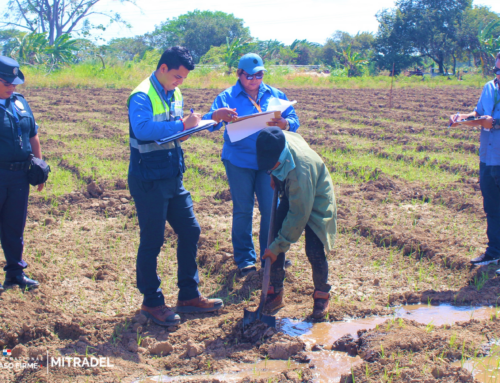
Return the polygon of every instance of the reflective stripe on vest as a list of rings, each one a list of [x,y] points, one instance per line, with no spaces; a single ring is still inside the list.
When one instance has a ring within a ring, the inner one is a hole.
[[[154,143],[140,144],[139,143],[137,139],[130,137],[130,146],[133,148],[137,149],[141,154],[155,151],[160,150],[166,150],[175,149],[176,146],[174,141],[171,141],[160,145],[155,142]]]

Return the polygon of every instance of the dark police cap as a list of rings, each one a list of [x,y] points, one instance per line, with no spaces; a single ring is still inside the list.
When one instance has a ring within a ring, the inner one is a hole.
[[[262,130],[259,134],[256,141],[257,163],[259,170],[270,170],[275,166],[286,144],[286,139],[284,134],[279,127],[270,127]]]
[[[23,73],[19,70],[19,63],[15,60],[9,57],[4,56],[0,56],[0,78],[9,83],[16,85],[23,84],[24,82],[24,77]]]

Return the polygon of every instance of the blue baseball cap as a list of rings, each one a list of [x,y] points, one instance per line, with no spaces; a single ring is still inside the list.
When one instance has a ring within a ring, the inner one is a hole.
[[[256,73],[260,71],[267,71],[264,66],[262,58],[258,55],[254,53],[248,53],[241,57],[238,65],[238,69],[243,69],[247,73],[251,75]]]
[[[23,73],[19,70],[19,63],[15,60],[9,57],[4,56],[0,56],[0,78],[7,82],[12,84],[17,85],[24,83],[24,77]]]

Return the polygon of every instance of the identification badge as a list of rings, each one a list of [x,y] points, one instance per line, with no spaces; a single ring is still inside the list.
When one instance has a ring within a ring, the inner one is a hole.
[[[172,112],[174,117],[182,117],[182,103],[180,102],[172,102],[171,104]]]

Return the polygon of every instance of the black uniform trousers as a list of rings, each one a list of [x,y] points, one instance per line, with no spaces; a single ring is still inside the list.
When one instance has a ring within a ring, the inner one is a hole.
[[[29,265],[22,258],[24,245],[23,236],[27,214],[29,190],[29,185],[25,171],[13,171],[4,169],[0,169],[0,238],[2,247],[6,260],[6,264],[4,270],[9,278],[14,277],[23,273],[23,269]]]
[[[323,244],[318,237],[310,227],[306,224],[305,231],[305,251],[312,268],[313,281],[316,290],[324,292],[330,292],[331,286],[328,282],[328,264]],[[285,261],[285,253],[279,253],[276,261],[271,266],[270,286],[273,286],[276,293],[282,290],[285,277],[285,271],[284,267]],[[276,239],[289,210],[289,199],[282,193],[276,215],[274,231]]]

